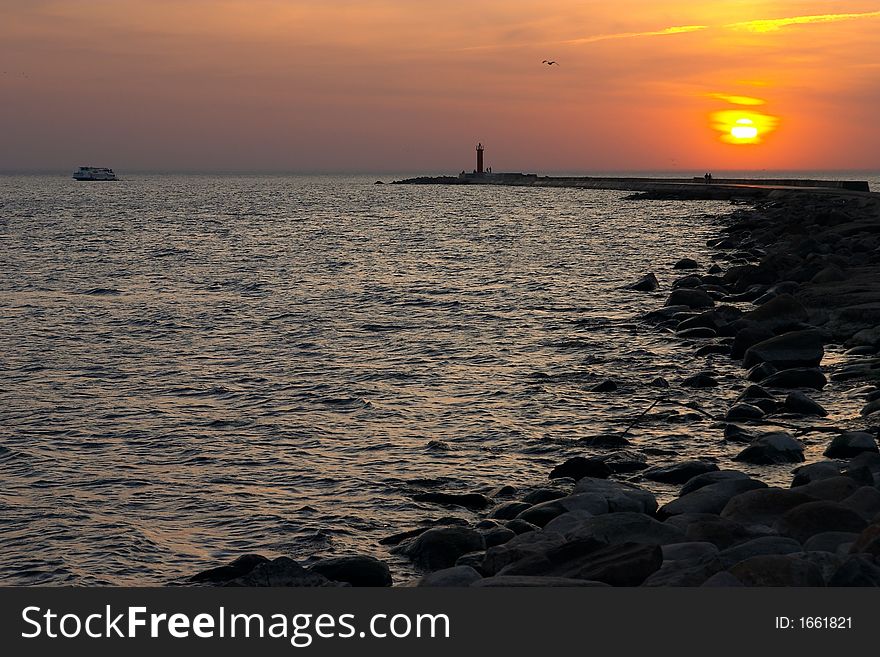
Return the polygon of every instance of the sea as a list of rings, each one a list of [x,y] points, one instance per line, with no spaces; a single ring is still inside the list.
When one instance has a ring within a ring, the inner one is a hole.
[[[644,314],[663,305],[681,257],[695,258],[705,269],[719,257],[706,244],[738,207],[727,202],[627,200],[627,192],[578,189],[375,184],[377,175],[125,174],[117,183],[84,183],[59,175],[0,175],[0,585],[163,585],[247,553],[289,556],[303,563],[325,556],[369,553],[392,563],[398,582],[414,574],[379,539],[444,517],[475,521],[475,512],[412,500],[420,492],[480,492],[494,496],[503,485],[525,491],[548,485],[548,471],[571,456],[606,453],[578,441],[631,428],[629,452],[655,466],[701,457],[788,486],[791,466],[746,466],[731,461],[742,445],[726,444],[716,421],[744,386],[741,368],[724,356],[695,356],[697,347],[643,321]],[[825,425],[857,423],[859,403],[835,383],[815,398],[832,411]],[[699,371],[713,371],[723,385],[706,391],[681,388],[680,380]],[[640,294],[623,287],[649,271],[660,278],[660,291]],[[828,435],[806,437],[808,459],[819,459]],[[663,500],[677,493],[673,486],[643,482]],[[831,348],[825,362],[832,369],[847,357]],[[590,392],[607,378],[619,384],[614,392]],[[649,383],[666,377],[672,388],[660,392]]]

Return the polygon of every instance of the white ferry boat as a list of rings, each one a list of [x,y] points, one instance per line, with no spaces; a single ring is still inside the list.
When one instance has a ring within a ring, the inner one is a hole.
[[[113,170],[109,168],[93,167],[83,166],[73,173],[73,179],[80,181],[117,181],[118,179]]]

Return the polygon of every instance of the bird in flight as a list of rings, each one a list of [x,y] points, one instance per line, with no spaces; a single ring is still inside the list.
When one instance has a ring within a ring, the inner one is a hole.
[[[542,63],[548,65],[548,66],[557,65],[558,67],[558,63],[554,60],[543,60]]]

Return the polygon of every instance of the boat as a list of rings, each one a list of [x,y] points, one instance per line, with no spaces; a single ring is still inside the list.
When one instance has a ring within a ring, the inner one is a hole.
[[[74,172],[72,177],[76,180],[81,181],[117,181],[118,179],[112,169],[108,168],[82,166]]]

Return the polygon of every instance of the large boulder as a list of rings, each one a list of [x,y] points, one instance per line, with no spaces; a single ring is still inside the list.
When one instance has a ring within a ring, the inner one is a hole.
[[[770,487],[745,492],[730,499],[722,511],[720,516],[744,524],[758,524],[773,525],[777,519],[792,508],[816,499],[795,489],[786,489]]]
[[[494,575],[505,567],[528,557],[540,556],[552,549],[565,543],[565,538],[560,534],[554,532],[542,531],[522,534],[502,545],[490,548],[486,551],[481,570],[490,575]]]
[[[854,493],[858,490],[859,484],[855,479],[844,476],[839,476],[816,480],[798,488],[794,489],[817,500],[826,500],[836,502],[840,502]]]
[[[567,540],[580,540],[591,539],[612,545],[629,542],[650,545],[659,545],[684,542],[684,533],[676,527],[662,523],[642,513],[620,512],[596,516],[586,520],[566,534]]]
[[[434,571],[454,566],[457,559],[466,553],[480,551],[486,548],[484,538],[478,531],[465,527],[457,526],[453,527],[436,527],[426,531],[404,546],[401,551],[417,565],[429,571]]]
[[[684,495],[663,505],[658,511],[658,516],[665,517],[688,513],[702,513],[719,514],[732,497],[748,490],[767,487],[765,483],[752,479],[729,479],[705,486]]]
[[[880,524],[871,524],[862,530],[851,546],[850,553],[865,553],[873,555],[875,557],[880,557]]]
[[[735,470],[717,470],[697,475],[686,482],[682,487],[678,496],[682,496],[706,486],[723,481],[736,479],[741,480],[750,479],[749,475],[743,472]]]
[[[625,286],[628,289],[638,291],[655,291],[659,286],[659,281],[654,273],[648,273],[632,283]]]
[[[762,536],[727,548],[720,553],[720,559],[724,567],[727,568],[752,557],[768,555],[783,555],[802,552],[803,548],[800,543],[790,537],[770,536]]]
[[[765,303],[753,311],[746,313],[743,317],[744,321],[753,324],[760,325],[776,333],[789,328],[794,328],[808,321],[809,314],[802,304],[789,294],[780,294]]]
[[[824,455],[830,458],[851,458],[863,452],[872,452],[876,453],[879,452],[876,437],[872,433],[853,431],[840,434],[833,439],[824,452]]]
[[[256,554],[246,554],[237,558],[229,564],[209,569],[198,573],[190,577],[188,581],[195,583],[212,584],[217,584],[229,581],[235,579],[248,573],[258,565],[270,561],[264,556]]]
[[[747,526],[716,515],[709,515],[709,517],[691,522],[687,525],[685,532],[686,538],[690,541],[703,541],[712,543],[722,550],[726,549],[734,545],[772,534],[771,529],[761,525],[755,525]]]
[[[855,511],[868,521],[870,521],[880,513],[880,490],[872,486],[862,486],[840,502],[845,506]]]
[[[788,556],[778,555],[764,555],[749,558],[731,567],[728,571],[746,586],[759,587],[819,587],[825,584],[820,568],[809,561]]]
[[[846,507],[839,503],[824,500],[805,503],[792,509],[779,518],[775,525],[776,530],[782,535],[793,538],[802,544],[816,534],[830,531],[859,532],[865,529],[867,523],[858,513]]]
[[[486,496],[478,493],[456,493],[434,492],[426,492],[413,495],[412,500],[419,502],[423,502],[464,507],[473,510],[481,510],[487,508],[492,505],[492,500]]]
[[[791,486],[793,488],[805,485],[818,480],[831,478],[840,476],[841,468],[837,463],[830,461],[821,461],[798,467],[793,470],[794,476]]]
[[[536,573],[541,575],[604,582],[613,586],[638,586],[648,577],[662,566],[662,554],[659,545],[625,542],[592,550],[581,556],[571,559],[561,558],[557,555],[549,555],[544,572]]]
[[[842,532],[831,531],[827,532],[823,532],[814,535],[804,543],[804,550],[808,552],[813,551],[820,551],[836,553],[844,552],[848,553],[851,546],[858,538],[859,534],[852,532]]]
[[[785,432],[775,432],[759,436],[734,458],[734,460],[763,465],[773,464],[803,462],[805,459],[803,453],[804,445]]]
[[[320,560],[310,565],[309,570],[334,581],[345,582],[357,587],[384,587],[392,585],[392,578],[390,570],[387,564],[377,558],[366,555],[349,556],[329,558]]]
[[[691,587],[700,586],[710,577],[721,569],[721,562],[716,555],[706,555],[700,558],[678,560],[676,561],[665,560],[661,568],[653,573],[641,585],[645,587]]]
[[[702,290],[686,288],[679,288],[672,291],[665,304],[667,306],[686,306],[692,309],[702,309],[714,307],[715,303],[711,296]]]
[[[595,515],[607,513],[609,509],[606,499],[602,495],[587,493],[579,493],[532,506],[519,514],[517,518],[542,527],[555,518],[567,512],[578,510],[585,511]]]
[[[655,496],[646,490],[624,482],[585,477],[579,480],[575,486],[574,494],[593,494],[603,496],[607,503],[609,512],[618,512],[631,511],[652,514],[657,511],[657,504]]]
[[[690,460],[666,466],[660,466],[649,468],[643,472],[644,478],[654,481],[675,484],[683,484],[698,475],[719,470],[717,465],[708,461],[698,460]]]
[[[787,412],[802,415],[817,416],[824,417],[828,415],[828,411],[815,401],[802,392],[798,391],[792,391],[786,397],[783,408]]]
[[[748,349],[754,345],[774,337],[775,333],[767,328],[759,325],[749,326],[740,329],[736,333],[731,348],[731,358],[736,359],[742,359]]]
[[[824,340],[822,334],[815,330],[803,330],[790,332],[762,341],[748,348],[744,355],[743,362],[744,367],[748,368],[763,362],[769,362],[781,370],[802,367],[814,367],[819,365],[824,354]]]
[[[593,457],[591,458],[580,456],[576,456],[555,467],[550,473],[549,478],[553,479],[558,478],[570,478],[578,480],[584,477],[607,478],[612,472],[610,466],[602,459]]]
[[[819,368],[796,368],[778,371],[760,380],[761,385],[768,388],[787,389],[808,388],[810,389],[821,390],[827,385],[827,379]]]
[[[488,517],[503,520],[509,520],[517,517],[519,514],[532,506],[532,504],[518,501],[508,501],[494,507],[490,512]]]

